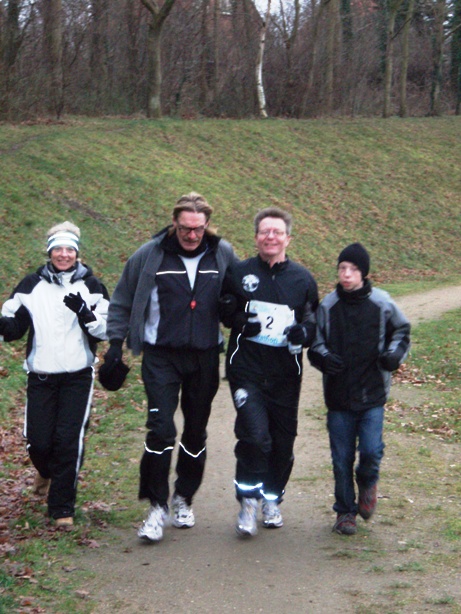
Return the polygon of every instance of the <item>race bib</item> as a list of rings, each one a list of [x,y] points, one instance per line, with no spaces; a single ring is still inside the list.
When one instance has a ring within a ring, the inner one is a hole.
[[[257,318],[261,323],[261,332],[257,335],[247,340],[274,347],[282,347],[287,346],[287,339],[284,330],[288,327],[295,323],[294,311],[286,305],[270,303],[265,301],[251,300],[248,304],[248,311],[257,314]]]

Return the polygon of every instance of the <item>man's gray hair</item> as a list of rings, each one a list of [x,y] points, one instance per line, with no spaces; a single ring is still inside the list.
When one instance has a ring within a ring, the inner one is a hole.
[[[277,207],[268,207],[258,212],[254,218],[254,222],[255,234],[257,234],[259,230],[259,225],[263,219],[269,217],[282,219],[285,223],[286,227],[286,231],[288,235],[291,235],[292,225],[293,222],[291,214]]]

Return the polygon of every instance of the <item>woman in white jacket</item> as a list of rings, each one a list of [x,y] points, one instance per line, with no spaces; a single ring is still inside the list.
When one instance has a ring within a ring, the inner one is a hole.
[[[69,221],[50,228],[47,234],[47,252],[50,259],[34,273],[26,276],[18,285],[3,306],[0,321],[0,334],[4,341],[15,341],[29,331],[24,367],[28,375],[24,434],[29,455],[37,471],[34,487],[35,494],[48,495],[48,513],[58,526],[69,526],[73,524],[78,476],[84,453],[84,435],[88,421],[93,390],[94,368],[97,341],[106,339],[106,323],[109,297],[106,288],[78,258],[80,229]]]

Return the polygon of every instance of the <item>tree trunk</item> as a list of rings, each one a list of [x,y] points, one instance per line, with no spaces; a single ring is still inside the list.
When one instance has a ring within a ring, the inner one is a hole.
[[[431,94],[431,98],[430,115],[435,116],[442,116],[441,101],[441,93],[443,73],[443,54],[444,32],[444,27],[445,11],[446,5],[445,0],[436,0],[434,11],[434,35],[433,58],[433,72]]]
[[[407,80],[409,56],[409,32],[414,10],[414,0],[409,0],[405,20],[403,31],[402,48],[402,64],[400,80],[400,108],[399,115],[403,118],[408,116],[407,99]]]
[[[284,80],[282,112],[287,116],[293,116],[296,114],[295,109],[295,99],[296,101],[295,89],[297,84],[294,72],[294,63],[293,58],[296,46],[299,28],[301,7],[300,0],[294,0],[293,4],[294,16],[292,19],[291,27],[287,20],[285,8],[282,0],[280,0],[280,7],[281,31],[285,49],[286,61],[285,76]],[[299,116],[299,108],[297,113]]]
[[[0,107],[0,119],[5,120],[10,119],[11,95],[12,82],[15,62],[20,45],[20,29],[19,24],[20,0],[10,0],[7,7],[6,16],[3,11],[3,7],[0,5]]]
[[[325,109],[328,114],[332,113],[334,106],[334,85],[337,41],[339,6],[338,0],[329,0],[328,7],[328,28],[326,46],[327,47],[326,56],[325,87]]]
[[[62,113],[64,105],[63,71],[62,60],[63,55],[62,40],[62,0],[48,0],[44,4],[44,39],[50,78],[49,85],[49,111],[54,114],[58,120]]]
[[[263,21],[260,32],[260,39],[258,55],[256,65],[256,85],[258,102],[259,116],[264,119],[268,117],[262,76],[262,70],[267,27],[268,22],[270,18],[270,12],[271,0],[267,0],[267,7],[264,21]]]
[[[130,111],[133,112],[138,109],[137,105],[139,98],[138,94],[140,78],[137,55],[138,47],[138,35],[139,25],[137,12],[140,10],[138,0],[127,0],[125,7],[125,21],[127,29],[126,54],[127,62],[127,73],[126,77],[128,82],[128,87],[127,98],[129,102]]]
[[[158,27],[154,21],[149,24],[148,39],[148,90],[147,113],[147,118],[159,118],[162,116],[161,105],[161,97],[162,76],[161,67],[161,28]]]
[[[310,62],[307,71],[307,83],[305,93],[304,92],[301,112],[301,116],[305,115],[311,92],[313,87],[316,63],[319,49],[319,26],[321,17],[325,6],[328,0],[320,0],[317,10],[316,7],[315,0],[312,0],[312,22],[313,20],[311,39],[312,37],[312,50],[310,56]]]
[[[403,0],[395,0],[389,2],[389,12],[387,24],[386,49],[385,54],[384,96],[383,109],[383,117],[388,118],[391,114],[391,100],[392,90],[393,68],[393,60],[394,38],[395,25],[397,13]]]
[[[213,88],[214,109],[218,110],[219,102],[219,88],[220,66],[220,40],[219,17],[220,16],[219,9],[219,3],[215,2],[213,25],[213,63],[214,67],[212,80]]]
[[[209,40],[208,29],[208,16],[209,0],[202,0],[201,9],[201,13],[200,52],[200,67],[198,85],[199,92],[198,99],[200,110],[204,110],[207,104],[208,96],[207,70],[208,68],[208,44]],[[216,15],[214,10],[213,18],[216,19]],[[220,6],[217,2],[215,6]],[[214,44],[216,44],[216,39],[214,39]]]
[[[452,34],[451,51],[451,65],[450,69],[452,86],[456,94],[456,102],[455,111],[456,115],[459,115],[461,110],[461,0],[455,0],[453,8]]]
[[[108,44],[107,43],[108,25],[107,21],[108,15],[108,0],[92,0],[92,31],[90,56],[91,84],[92,89],[95,94],[95,104],[97,112],[104,112],[103,94],[108,90],[107,69],[108,62],[107,53]]]
[[[148,38],[148,74],[147,113],[147,118],[158,118],[162,117],[161,104],[162,75],[161,58],[161,40],[162,30],[164,23],[175,3],[175,0],[165,0],[161,8],[158,7],[157,0],[141,0],[142,3],[151,14],[151,21],[149,25]]]

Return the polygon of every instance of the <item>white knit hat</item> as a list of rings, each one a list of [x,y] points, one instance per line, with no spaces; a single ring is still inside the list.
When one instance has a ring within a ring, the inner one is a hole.
[[[49,254],[51,250],[57,247],[69,247],[75,249],[77,253],[79,250],[79,237],[73,233],[69,231],[59,231],[54,234],[48,238],[47,251]]]

